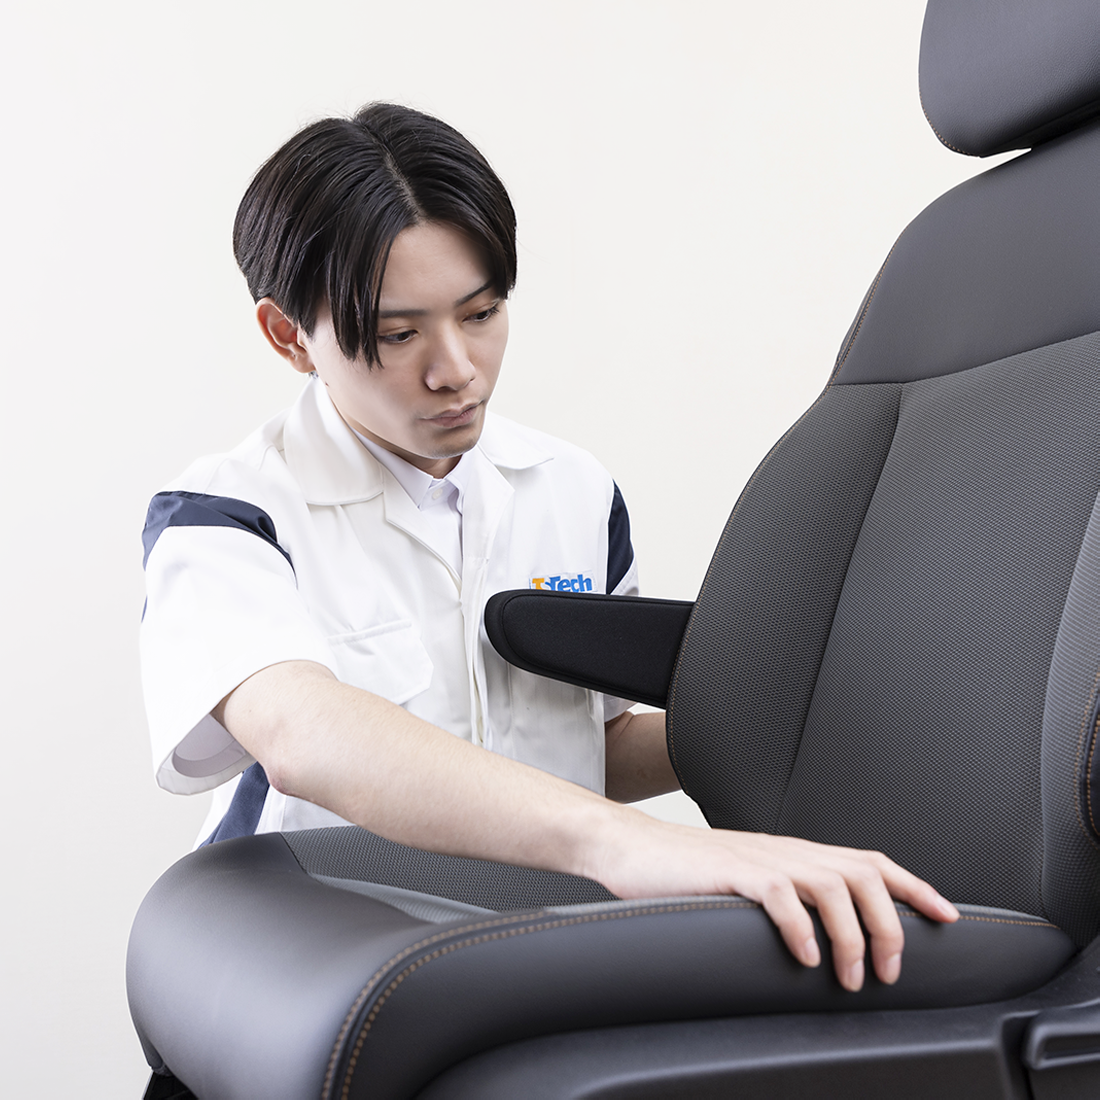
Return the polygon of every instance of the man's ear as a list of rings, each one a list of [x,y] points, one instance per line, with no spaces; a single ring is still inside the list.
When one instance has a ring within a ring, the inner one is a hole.
[[[286,316],[280,308],[269,298],[263,298],[257,303],[256,310],[257,320],[265,337],[274,350],[290,363],[295,370],[307,374],[314,370],[308,349],[304,343],[298,326]]]

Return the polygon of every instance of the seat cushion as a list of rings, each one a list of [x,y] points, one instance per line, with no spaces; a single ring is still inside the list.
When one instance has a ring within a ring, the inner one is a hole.
[[[1004,999],[1044,983],[1073,953],[1072,943],[1050,923],[1020,914],[970,909],[956,926],[938,926],[902,907],[908,949],[902,979],[891,988],[871,980],[860,994],[845,993],[832,976],[827,949],[822,967],[808,971],[793,960],[760,907],[740,897],[708,897],[593,902],[480,914],[442,922],[423,920],[358,890],[337,888],[338,861],[328,860],[324,883],[303,869],[287,841],[301,848],[303,837],[268,834],[217,843],[192,853],[165,873],[147,897],[136,919],[127,966],[131,1006],[152,1065],[165,1065],[198,1095],[296,1100],[306,1096],[405,1098],[449,1066],[500,1043],[583,1028],[776,1012],[936,1007]],[[362,840],[349,828],[306,839],[311,846],[355,852]],[[402,846],[392,846],[391,863],[403,861]],[[410,865],[426,855],[405,848]]]

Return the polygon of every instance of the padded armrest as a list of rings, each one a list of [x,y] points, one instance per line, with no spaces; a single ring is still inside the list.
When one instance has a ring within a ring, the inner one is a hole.
[[[490,640],[500,656],[523,670],[634,701],[664,708],[678,649],[694,604],[690,602],[605,595],[513,590],[491,596],[486,608],[485,625]]]

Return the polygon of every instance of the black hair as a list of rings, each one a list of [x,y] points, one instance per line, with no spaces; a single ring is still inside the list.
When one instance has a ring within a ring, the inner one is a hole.
[[[441,120],[412,109],[388,103],[372,103],[363,108],[351,119],[327,118],[311,124],[292,137],[257,172],[239,205],[234,226],[234,253],[254,299],[271,298],[289,319],[312,336],[320,307],[328,303],[337,343],[349,360],[362,354],[368,366],[376,363],[378,295],[392,242],[403,229],[427,222],[443,223],[464,233],[481,252],[495,292],[506,298],[516,279],[515,214],[505,188],[485,158],[467,139]]]

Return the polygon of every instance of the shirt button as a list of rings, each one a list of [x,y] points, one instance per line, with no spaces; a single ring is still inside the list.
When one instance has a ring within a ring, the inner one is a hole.
[[[443,494],[443,490],[442,487],[438,487],[432,492],[431,497],[434,500],[439,500]]]

